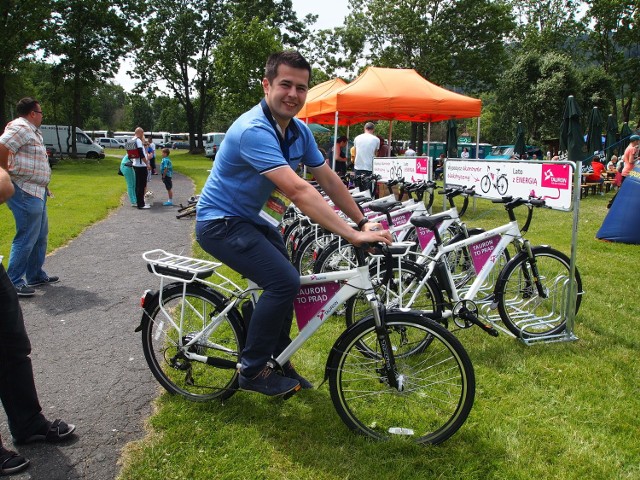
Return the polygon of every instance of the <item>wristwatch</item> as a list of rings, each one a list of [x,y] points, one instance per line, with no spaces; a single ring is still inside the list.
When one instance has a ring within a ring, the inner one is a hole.
[[[367,217],[364,217],[358,222],[357,226],[358,230],[361,230],[364,225],[369,222],[368,218]]]

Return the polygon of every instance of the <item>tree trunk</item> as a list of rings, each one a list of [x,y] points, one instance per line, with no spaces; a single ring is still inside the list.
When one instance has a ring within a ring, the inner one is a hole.
[[[6,111],[6,89],[5,85],[6,79],[6,75],[0,72],[0,126],[4,131],[4,128],[9,121],[5,113]]]

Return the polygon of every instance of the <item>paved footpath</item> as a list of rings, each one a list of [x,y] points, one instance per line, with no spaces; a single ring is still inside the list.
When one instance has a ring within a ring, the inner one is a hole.
[[[60,283],[37,288],[36,296],[20,300],[32,346],[32,357],[36,384],[44,414],[50,419],[60,418],[77,426],[77,438],[66,444],[35,444],[18,447],[19,451],[31,460],[31,465],[24,473],[10,477],[20,480],[113,480],[121,469],[117,462],[126,443],[145,437],[144,422],[151,412],[151,403],[161,390],[147,366],[142,350],[140,333],[133,332],[141,317],[139,302],[143,290],[157,288],[156,277],[149,273],[141,256],[142,251],[159,248],[176,253],[190,254],[194,228],[194,218],[176,219],[177,207],[163,207],[166,191],[159,178],[154,176],[149,188],[156,193],[153,207],[148,210],[133,209],[123,196],[124,205],[104,220],[92,226],[66,246],[48,256],[44,268],[49,274],[61,276]],[[174,180],[174,203],[184,203],[193,193],[194,187],[190,179],[176,173]],[[10,449],[12,444],[4,413],[0,408],[0,432],[5,443]]]

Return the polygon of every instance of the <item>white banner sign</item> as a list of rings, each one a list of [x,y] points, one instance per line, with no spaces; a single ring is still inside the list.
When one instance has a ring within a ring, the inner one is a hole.
[[[544,199],[547,206],[561,210],[571,210],[571,190],[573,169],[570,164],[558,163],[528,163],[524,161],[508,162],[456,160],[446,160],[445,169],[445,184],[464,186],[468,188],[475,187],[476,195],[485,198],[496,199],[506,196],[528,198],[532,196]]]
[[[403,178],[407,181],[411,181],[428,180],[431,169],[431,163],[429,157],[385,157],[375,158],[373,164],[373,173],[382,176],[381,181]]]

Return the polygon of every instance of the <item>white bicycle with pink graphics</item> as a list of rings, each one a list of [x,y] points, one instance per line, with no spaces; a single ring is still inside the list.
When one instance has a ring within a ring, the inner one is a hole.
[[[402,438],[419,443],[437,444],[446,440],[463,425],[472,407],[475,394],[475,376],[468,354],[457,338],[445,328],[418,312],[388,311],[376,296],[370,275],[370,267],[364,250],[356,247],[357,267],[340,271],[300,276],[301,288],[294,306],[299,333],[279,356],[270,362],[277,372],[348,299],[361,292],[365,293],[372,314],[355,323],[341,334],[329,352],[324,378],[328,380],[332,402],[343,422],[354,431],[377,439]],[[195,401],[222,400],[229,398],[238,390],[238,367],[254,305],[259,297],[259,288],[251,282],[244,289],[220,272],[220,263],[174,255],[161,250],[152,250],[142,254],[149,270],[160,278],[160,287],[156,292],[146,291],[142,299],[143,315],[137,331],[141,331],[144,354],[153,375],[167,391]],[[406,256],[413,243],[401,243],[377,248],[376,254],[385,256],[387,265],[393,265],[393,257]],[[386,275],[394,274],[390,267]]]

